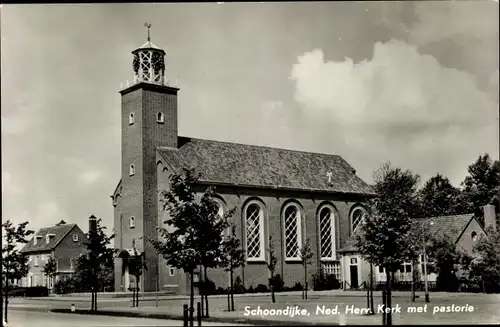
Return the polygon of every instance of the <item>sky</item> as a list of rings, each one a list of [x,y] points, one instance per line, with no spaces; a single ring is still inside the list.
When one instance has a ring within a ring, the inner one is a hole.
[[[498,1],[486,1],[225,3],[31,5],[4,5],[1,9],[1,74],[2,220],[27,221],[32,229],[53,225],[62,220],[78,224],[86,231],[91,213],[101,218],[110,231],[113,227],[113,209],[110,196],[120,178],[120,114],[121,109],[120,88],[133,78],[131,51],[145,43],[147,34],[144,23],[150,22],[152,42],[166,51],[166,77],[179,85],[179,135],[340,155],[355,168],[359,176],[370,184],[373,171],[386,161],[419,174],[423,181],[438,173],[445,174],[457,187],[467,174],[467,167],[481,154],[488,153],[495,159],[499,157],[498,106],[499,100]]]

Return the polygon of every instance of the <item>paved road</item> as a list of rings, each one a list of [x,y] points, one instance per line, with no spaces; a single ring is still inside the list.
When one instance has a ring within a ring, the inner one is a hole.
[[[168,320],[141,318],[130,318],[118,317],[100,316],[84,315],[64,314],[45,312],[23,311],[13,310],[9,312],[9,327],[87,327],[136,326],[178,326],[183,323],[178,320]],[[203,322],[203,326],[246,326],[244,325]]]

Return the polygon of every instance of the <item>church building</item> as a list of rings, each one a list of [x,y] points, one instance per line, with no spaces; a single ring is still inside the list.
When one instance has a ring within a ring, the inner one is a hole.
[[[299,251],[306,239],[310,239],[315,255],[309,268],[309,285],[312,285],[312,275],[322,269],[342,281],[340,257],[338,253],[359,225],[365,213],[363,203],[374,195],[369,185],[356,175],[356,171],[341,156],[193,138],[178,134],[178,103],[179,89],[169,84],[165,75],[165,51],[151,43],[148,35],[148,41],[133,52],[134,83],[121,91],[121,177],[112,196],[114,211],[115,248],[120,250],[115,262],[115,291],[128,291],[133,283],[133,277],[128,272],[124,258],[135,253],[134,248],[144,255],[148,268],[140,279],[140,291],[169,291],[185,295],[189,289],[189,278],[185,273],[169,266],[142,237],[158,237],[157,227],[165,227],[166,215],[161,206],[160,192],[169,188],[169,177],[185,168],[193,168],[202,175],[196,188],[201,195],[208,186],[214,186],[221,213],[236,208],[233,219],[246,256],[246,264],[235,272],[235,279],[238,275],[246,288],[268,283],[269,274],[266,267],[268,242],[270,235],[274,241],[277,259],[276,273],[281,275],[287,287],[303,280],[303,269],[300,263]],[[228,274],[222,270],[211,269],[208,276],[219,287],[228,287]],[[349,272],[355,274],[351,267]]]

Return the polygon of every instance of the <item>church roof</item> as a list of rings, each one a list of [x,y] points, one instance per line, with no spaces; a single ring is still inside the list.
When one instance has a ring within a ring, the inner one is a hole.
[[[78,225],[74,224],[61,224],[61,223],[51,227],[41,228],[35,235],[24,247],[24,248],[20,251],[24,253],[31,252],[48,251],[54,249],[71,230]],[[46,235],[50,234],[54,237],[51,237],[49,243],[46,242]],[[40,237],[35,246],[34,241],[35,237]]]
[[[425,218],[415,218],[412,222],[412,228],[420,228],[425,222],[429,234],[434,235],[440,234],[448,237],[455,243],[457,242],[465,229],[474,218],[474,214],[471,214],[444,216]],[[356,252],[357,250],[355,246],[355,237],[351,236],[346,242],[345,245],[337,252]]]
[[[155,49],[160,51],[164,53],[164,50],[152,43],[153,42],[148,41],[147,42],[132,52],[134,53],[140,50],[151,49]]]
[[[350,193],[366,195],[374,195],[372,189],[360,178],[355,174],[355,170],[341,157],[337,155],[314,153],[284,149],[216,141],[183,137],[179,137],[179,144],[178,148],[159,147],[158,151],[165,160],[176,169],[187,168],[193,168],[202,175],[199,181],[208,183],[234,185],[244,187],[249,187],[342,193]],[[328,172],[331,172],[331,185],[328,179]]]

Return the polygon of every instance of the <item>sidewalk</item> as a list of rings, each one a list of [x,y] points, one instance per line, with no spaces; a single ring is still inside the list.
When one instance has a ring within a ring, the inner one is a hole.
[[[91,297],[90,293],[85,293],[81,294],[76,293],[72,294],[58,295],[52,294],[48,297],[28,297],[25,299],[34,300],[43,300],[77,302],[90,301]],[[312,297],[366,297],[366,291],[353,291],[331,290],[329,291],[308,291],[308,295]],[[173,300],[185,300],[189,299],[189,295],[172,295],[158,294],[158,296],[153,292],[149,293],[142,293],[139,297],[140,301],[156,301],[157,297],[159,301]],[[485,296],[481,293],[458,293],[432,292],[429,294],[433,298],[468,297]],[[98,293],[98,302],[122,302],[131,301],[132,297],[123,296],[124,293],[116,293],[120,296],[114,297],[110,296],[114,293],[104,293],[108,296],[104,296]],[[271,293],[247,293],[243,294],[235,294],[234,298],[257,297],[269,297]],[[410,298],[410,292],[392,291],[392,298]],[[292,292],[284,292],[276,293],[276,296],[301,296],[302,291],[296,291]],[[226,298],[228,294],[210,295],[209,299]],[[378,298],[382,297],[382,291],[374,292],[374,297]],[[417,295],[423,296],[423,292],[416,292]],[[195,297],[199,297],[197,294]]]
[[[309,300],[301,300],[299,291],[285,296],[278,294],[276,298],[277,303],[270,303],[269,297],[265,298],[261,295],[253,299],[248,296],[235,297],[235,312],[226,312],[227,300],[214,298],[210,300],[210,318],[203,319],[203,321],[259,325],[290,325],[294,324],[307,325],[343,325],[347,324],[380,325],[382,320],[382,314],[371,316],[366,315],[362,312],[355,313],[345,310],[349,307],[365,308],[365,302],[362,297],[355,300],[345,298],[348,301],[336,302],[328,301],[328,295],[336,294],[331,291],[320,293],[324,296],[319,296],[317,292],[310,294]],[[500,295],[486,295],[470,296],[470,294],[447,294],[431,293],[432,302],[428,304],[428,310],[424,313],[410,313],[406,310],[409,305],[407,299],[401,299],[393,302],[393,308],[398,302],[403,308],[402,312],[392,314],[394,324],[434,324],[447,324],[496,323],[500,322]],[[123,307],[119,308],[104,308],[97,313],[104,315],[183,320],[182,307],[188,301],[180,300],[160,304],[159,308],[148,303],[142,303],[140,308]],[[449,306],[453,304],[463,306],[467,304],[473,304],[475,308],[474,312],[454,312],[438,313],[432,312],[435,306]],[[421,298],[420,301],[411,305],[422,306],[426,305]],[[380,302],[380,297],[374,301],[375,312]],[[293,316],[284,310],[288,307],[294,312]],[[76,310],[82,314],[88,314],[88,310]],[[55,312],[70,312],[69,308]],[[254,311],[252,315],[250,310],[257,310],[261,308],[261,312]],[[337,312],[331,312],[335,307],[339,308]],[[409,296],[401,291],[400,296]],[[199,298],[195,298],[195,303],[199,301]],[[317,308],[327,308],[323,310]],[[356,292],[360,294],[364,292]]]

